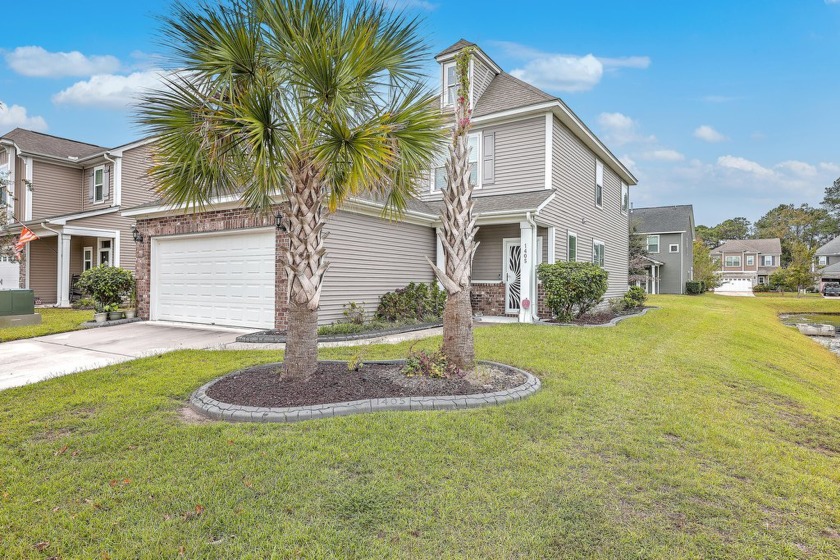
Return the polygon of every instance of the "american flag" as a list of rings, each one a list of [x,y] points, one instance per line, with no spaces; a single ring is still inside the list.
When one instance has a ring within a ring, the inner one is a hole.
[[[19,261],[24,249],[27,243],[39,239],[39,237],[32,232],[27,226],[23,226],[21,233],[17,242],[15,246],[15,253]]]

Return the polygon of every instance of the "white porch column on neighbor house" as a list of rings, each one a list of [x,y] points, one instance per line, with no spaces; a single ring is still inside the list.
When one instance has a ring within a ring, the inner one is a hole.
[[[519,322],[532,322],[535,314],[536,300],[533,288],[534,284],[534,253],[536,246],[534,239],[536,229],[529,221],[522,221],[520,225],[520,301],[529,300],[530,304],[527,310],[520,303]]]
[[[58,233],[57,250],[57,296],[56,301],[58,306],[63,307],[70,307],[70,256],[71,236],[63,233]]]
[[[657,294],[657,277],[656,272],[657,266],[656,264],[652,264],[651,269],[652,273],[651,286],[652,288],[650,293],[654,295]]]
[[[440,228],[435,228],[436,252],[436,266],[441,270],[445,272],[445,266],[446,262],[445,259],[445,255],[442,242],[439,236]],[[443,285],[437,280],[438,287],[443,290]]]

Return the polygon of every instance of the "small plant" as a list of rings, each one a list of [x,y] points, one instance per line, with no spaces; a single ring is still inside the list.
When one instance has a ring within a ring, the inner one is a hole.
[[[134,283],[134,278],[131,272],[122,268],[103,265],[99,265],[82,273],[76,285],[83,292],[91,296],[94,301],[96,312],[105,312],[105,306],[118,305],[129,295]]]
[[[445,355],[440,349],[434,352],[429,352],[425,350],[421,350],[416,352],[412,349],[401,372],[408,377],[420,376],[440,379],[454,377],[458,377],[463,375],[462,370],[453,364],[449,363]]]
[[[634,286],[629,289],[622,298],[627,309],[632,309],[644,306],[647,299],[647,295],[644,289],[638,286]]]
[[[613,313],[621,313],[627,310],[627,306],[626,301],[624,297],[617,297],[616,298],[612,298],[608,301],[610,309]]]
[[[351,356],[347,363],[348,371],[358,371],[364,367],[363,354],[362,352],[357,352]]]
[[[343,313],[346,323],[358,325],[363,325],[366,320],[366,313],[364,307],[364,301],[360,304],[352,301],[343,305]]]
[[[73,309],[84,310],[91,309],[95,309],[95,303],[93,299],[88,297],[89,298],[81,298],[72,303],[71,305]]]
[[[107,312],[107,313],[119,311],[119,304],[115,303],[111,303],[113,304],[108,304],[103,306],[102,308],[102,312]]]
[[[699,281],[690,281],[685,284],[686,293],[690,295],[700,295],[703,291],[703,284]]]

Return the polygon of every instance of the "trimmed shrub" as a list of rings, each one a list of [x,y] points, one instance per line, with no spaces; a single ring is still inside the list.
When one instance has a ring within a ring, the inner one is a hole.
[[[123,300],[129,296],[134,286],[134,278],[131,272],[123,268],[101,265],[82,273],[76,285],[78,289],[91,296],[96,312],[104,312],[106,307],[110,309],[119,305]]]
[[[642,307],[647,299],[647,294],[644,289],[638,286],[633,286],[625,294],[623,298],[625,304],[628,309]]]
[[[538,277],[542,282],[546,297],[547,305],[559,320],[569,320],[582,316],[603,301],[603,297],[608,287],[608,273],[602,268],[592,263],[578,262],[559,262],[554,264],[542,263],[538,268]]]
[[[436,282],[428,284],[422,283],[416,284],[412,282],[405,287],[382,295],[376,314],[378,318],[389,321],[401,321],[411,319],[422,321],[428,318],[442,318],[446,297],[445,291],[439,288]]]
[[[687,281],[685,287],[686,294],[693,295],[698,295],[703,293],[703,283],[699,281]]]
[[[771,291],[770,286],[766,284],[757,284],[751,289],[755,293],[763,293]]]

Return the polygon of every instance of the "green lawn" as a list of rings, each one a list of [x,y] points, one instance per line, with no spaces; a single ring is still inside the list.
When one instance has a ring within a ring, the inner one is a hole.
[[[82,329],[81,323],[93,320],[93,311],[55,308],[37,308],[35,312],[41,314],[43,322],[39,325],[24,326],[0,329],[0,342],[34,337]]]
[[[834,355],[776,320],[777,311],[840,311],[840,301],[812,299],[705,297],[658,296],[651,301],[662,308],[609,329],[500,325],[475,330],[478,356],[527,368],[542,377],[544,389],[526,401],[502,407],[452,412],[380,413],[284,425],[185,423],[178,414],[190,392],[202,383],[235,368],[279,358],[275,352],[182,351],[0,392],[0,557],[123,558],[304,558],[714,558],[840,557],[840,363]],[[405,356],[409,344],[369,347],[364,358]],[[323,357],[347,358],[357,349],[324,350]]]

